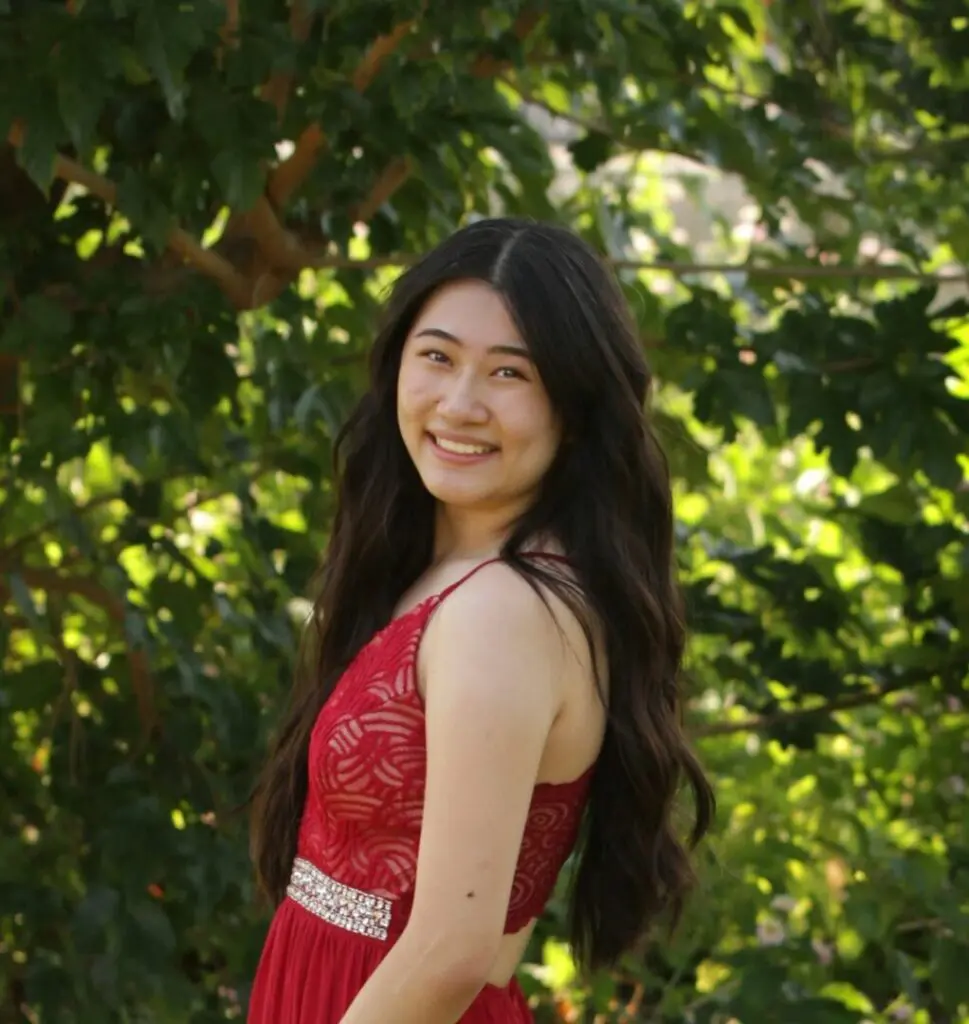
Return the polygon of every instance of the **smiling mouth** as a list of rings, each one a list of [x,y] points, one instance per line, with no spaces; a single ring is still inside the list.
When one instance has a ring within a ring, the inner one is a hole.
[[[495,446],[485,445],[479,445],[457,442],[441,438],[429,432],[428,435],[437,447],[446,452],[457,455],[478,456],[490,454],[498,450]]]

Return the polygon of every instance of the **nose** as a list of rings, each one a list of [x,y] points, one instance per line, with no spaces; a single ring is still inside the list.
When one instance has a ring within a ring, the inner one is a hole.
[[[438,402],[438,411],[443,417],[456,422],[480,422],[487,419],[487,409],[479,399],[472,372],[461,374],[455,374],[445,385]]]

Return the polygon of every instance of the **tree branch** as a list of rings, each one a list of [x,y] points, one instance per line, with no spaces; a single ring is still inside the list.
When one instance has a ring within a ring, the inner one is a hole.
[[[267,197],[263,194],[251,209],[235,215],[226,231],[226,237],[241,234],[255,239],[259,244],[259,255],[273,270],[297,273],[305,266],[310,257],[298,239],[284,227]]]
[[[249,284],[227,260],[211,250],[204,249],[196,239],[180,228],[174,228],[168,239],[168,246],[183,259],[217,282],[225,294],[237,309],[247,308],[250,303],[251,291]]]
[[[288,202],[292,195],[302,184],[309,175],[325,142],[323,131],[316,122],[305,128],[297,139],[292,153],[274,169],[267,184],[267,193],[273,205],[278,209],[283,208]]]
[[[217,64],[221,68],[223,63],[224,53],[227,48],[233,48],[238,45],[238,38],[240,23],[240,0],[224,0],[226,11],[226,19],[219,33],[222,43],[216,54]]]
[[[374,215],[406,181],[412,172],[413,162],[409,157],[403,156],[393,160],[384,168],[365,199],[360,202],[353,211],[353,220],[367,223]]]
[[[482,54],[471,64],[470,73],[476,77],[494,77],[517,66],[513,61],[499,59],[490,54]],[[521,12],[511,29],[521,43],[540,22],[544,12],[537,10]],[[564,59],[559,55],[551,53],[529,54],[525,63],[530,67],[540,67],[550,65],[561,65]],[[433,46],[427,45],[414,50],[409,56],[419,60],[434,60],[437,54]],[[612,66],[607,59],[600,61],[590,60],[589,66],[601,67]]]
[[[282,209],[309,175],[326,141],[322,127],[316,122],[305,128],[297,140],[293,151],[288,158],[278,165],[270,177],[267,187],[267,193],[275,209]],[[390,33],[377,39],[366,53],[352,80],[354,88],[359,92],[363,92],[376,76],[384,60],[390,55],[414,24],[412,18],[395,27]]]
[[[290,156],[279,164],[271,176],[267,188],[267,193],[274,207],[278,210],[285,206],[293,194],[308,177],[326,141],[322,127],[316,122],[305,128],[297,140]],[[380,37],[372,44],[352,77],[354,90],[361,93],[367,89],[379,72],[386,59],[397,49],[416,23],[416,19],[408,19],[394,27],[389,33]],[[510,65],[485,54],[472,64],[471,73],[478,77],[487,77]],[[519,40],[524,40],[540,21],[542,13],[538,11],[523,12],[516,21],[513,30]],[[396,181],[393,191],[407,178],[403,177]]]
[[[471,73],[476,77],[494,77],[502,71],[514,66],[512,62],[499,60],[491,55],[482,55],[472,64]],[[520,42],[524,41],[531,33],[538,24],[543,15],[542,11],[535,10],[522,12],[515,21],[512,30]]]
[[[237,272],[231,264],[213,251],[204,249],[195,238],[179,227],[175,227],[168,236],[167,245],[184,260],[217,282],[236,308],[245,308],[249,301],[251,290],[245,278]],[[110,179],[58,153],[54,162],[54,176],[65,181],[80,185],[103,200],[109,206],[117,206],[117,187]],[[23,126],[15,123],[8,134],[8,141],[16,148],[22,146],[24,138]]]
[[[54,167],[55,176],[65,181],[81,185],[93,194],[98,196],[107,204],[112,206],[116,205],[116,186],[108,179],[71,159],[58,154],[55,158]]]
[[[763,732],[777,725],[815,716],[825,716],[833,713],[878,703],[890,694],[911,688],[913,684],[909,679],[902,683],[847,695],[813,707],[787,710],[752,716],[733,722],[715,723],[698,727],[691,732],[698,737],[718,736],[746,732]]]
[[[585,118],[570,111],[557,108],[505,74],[499,73],[502,82],[517,94],[522,102],[543,110],[553,117],[563,120],[587,132],[598,132],[610,137],[616,146],[628,151],[636,149],[636,141],[619,138],[609,126],[602,122]],[[867,161],[893,161],[931,158],[951,146],[969,146],[969,137],[932,140],[906,146],[888,144],[868,149],[862,140],[857,143],[854,150]],[[748,107],[780,106],[770,95],[757,95],[743,90],[721,87],[704,78],[698,80],[695,75],[681,73],[670,75],[666,69],[656,68],[654,72],[657,77],[684,85],[695,90],[708,90],[735,101],[742,107],[745,100]],[[830,118],[820,120],[819,126],[829,135],[843,142],[853,142],[854,134],[850,126]],[[697,156],[684,150],[676,150],[666,147],[661,152],[674,153],[695,161]],[[784,111],[794,117],[803,119],[804,114],[785,106]],[[499,72],[513,70],[512,66],[506,64]]]
[[[388,33],[379,37],[371,46],[353,75],[352,82],[354,89],[361,94],[366,90],[379,72],[383,63],[398,47],[402,41],[415,25],[415,19],[409,19],[398,24]]]
[[[414,162],[406,157],[400,157],[390,162],[375,183],[368,197],[361,202],[354,213],[354,220],[368,222],[373,216],[409,178],[414,168]],[[540,12],[524,12],[517,18],[512,30],[519,40],[524,40],[538,23],[541,17]],[[489,77],[495,75],[502,64],[487,54],[475,60],[470,73],[478,77]]]
[[[850,359],[821,364],[821,369],[824,373],[833,374],[846,373],[868,368],[876,364],[877,360],[872,356],[861,356]]]
[[[812,264],[788,264],[714,263],[657,260],[653,261],[620,258],[606,260],[615,269],[629,269],[668,274],[679,277],[703,274],[745,274],[751,277],[783,277],[791,280],[832,279],[910,280],[928,282],[961,282],[969,280],[969,270],[956,270],[949,272],[922,272],[895,265],[874,263],[824,266]],[[311,266],[318,269],[326,268],[370,270],[388,266],[407,267],[424,258],[422,253],[385,255],[356,259],[335,255],[327,255],[314,259]]]
[[[224,44],[228,46],[232,46],[236,44],[238,37],[240,25],[240,0],[224,0],[226,11],[226,20],[222,28],[221,33]]]
[[[276,107],[278,120],[282,122],[295,78],[293,72],[278,72],[273,74],[261,91],[262,99]],[[307,40],[315,16],[307,11],[305,0],[292,0],[290,10],[290,30],[293,41],[299,46]]]

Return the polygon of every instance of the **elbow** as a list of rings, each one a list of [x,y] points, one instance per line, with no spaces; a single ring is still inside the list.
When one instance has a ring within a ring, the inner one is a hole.
[[[497,955],[497,949],[483,948],[468,948],[462,951],[455,951],[442,962],[441,979],[442,985],[457,995],[468,995],[475,996],[487,983]]]
[[[499,942],[482,941],[451,937],[448,941],[423,941],[419,935],[407,936],[406,931],[400,941],[410,938],[413,942],[415,961],[421,964],[421,972],[427,980],[427,984],[446,1000],[472,999],[487,983],[499,951]]]

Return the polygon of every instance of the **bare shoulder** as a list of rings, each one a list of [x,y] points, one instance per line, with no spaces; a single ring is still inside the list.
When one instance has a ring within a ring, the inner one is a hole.
[[[493,657],[517,656],[522,651],[510,649],[521,643],[527,644],[533,653],[546,658],[563,656],[566,642],[580,626],[565,602],[548,588],[540,584],[536,587],[506,563],[493,563],[482,568],[450,594],[435,612],[428,627],[428,639],[433,646],[444,644],[474,649],[486,646]]]
[[[420,851],[413,908],[408,926],[412,934],[449,954],[469,941],[487,951],[489,969],[499,945],[529,809],[543,768],[548,742],[564,703],[562,660],[567,646],[554,616],[536,591],[511,566],[495,563],[484,566],[450,593],[434,610],[420,645],[418,662],[425,701],[426,779]],[[556,599],[546,594],[553,611]]]
[[[544,720],[550,708],[554,720],[568,700],[581,690],[590,672],[590,652],[582,626],[565,601],[545,586],[534,587],[508,564],[496,563],[484,567],[450,593],[431,616],[419,655],[419,686],[426,700],[433,703],[445,689],[457,698],[463,694],[469,709],[484,700],[503,703],[507,707],[532,702],[532,709]]]

